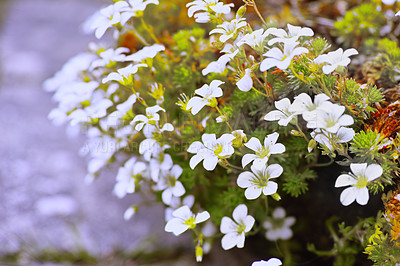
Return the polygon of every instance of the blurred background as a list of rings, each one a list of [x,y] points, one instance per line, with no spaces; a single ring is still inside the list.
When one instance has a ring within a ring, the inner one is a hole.
[[[140,200],[134,196],[127,197],[121,200],[112,195],[117,169],[107,169],[94,184],[85,184],[86,162],[77,153],[84,144],[85,139],[83,135],[72,138],[68,137],[64,127],[55,127],[47,118],[48,113],[55,105],[51,99],[51,95],[42,89],[42,82],[58,71],[67,60],[78,53],[85,51],[89,42],[95,37],[82,34],[81,25],[86,19],[101,7],[111,2],[103,0],[0,0],[0,157],[0,265],[190,265],[195,264],[194,251],[184,252],[190,238],[183,236],[178,238],[164,232],[164,212],[161,205],[149,206],[128,222],[123,220],[123,213],[128,206]]]

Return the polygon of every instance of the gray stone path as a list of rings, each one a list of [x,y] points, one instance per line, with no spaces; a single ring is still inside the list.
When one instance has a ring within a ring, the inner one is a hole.
[[[73,251],[82,248],[99,257],[104,256],[117,249],[124,251],[144,250],[149,251],[153,248],[174,249],[183,245],[192,251],[178,261],[174,260],[156,265],[196,265],[189,235],[176,237],[163,231],[164,225],[163,210],[160,205],[150,206],[140,210],[132,220],[127,222],[123,220],[123,212],[130,204],[140,201],[139,197],[131,196],[121,200],[112,195],[116,170],[112,167],[104,172],[97,181],[90,185],[85,185],[86,163],[78,154],[80,147],[84,145],[85,137],[68,138],[64,127],[56,127],[47,120],[47,114],[55,105],[51,100],[51,95],[42,90],[42,82],[56,72],[71,57],[80,52],[85,51],[89,41],[94,39],[79,32],[80,24],[101,6],[106,0],[10,0],[2,21],[0,34],[0,256],[11,252],[22,251],[26,254],[25,265],[42,265],[34,262],[29,256],[43,249],[53,249]],[[235,257],[233,252],[222,252],[218,246],[216,251],[203,265],[243,265],[243,259],[247,257],[241,253]],[[105,262],[99,265],[134,265]]]

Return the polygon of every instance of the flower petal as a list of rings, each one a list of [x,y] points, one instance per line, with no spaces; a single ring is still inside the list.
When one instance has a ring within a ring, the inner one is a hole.
[[[261,194],[263,189],[258,186],[254,185],[253,186],[249,186],[245,191],[245,197],[250,200],[258,198]]]
[[[244,220],[247,215],[248,210],[246,205],[244,204],[239,204],[234,210],[232,215],[234,220],[239,223],[240,221]]]
[[[221,239],[221,244],[223,249],[226,250],[230,249],[237,245],[237,244],[240,240],[240,237],[236,232],[232,232],[227,234]]]
[[[275,193],[276,193],[276,192],[278,188],[278,184],[272,181],[269,181],[265,187],[263,187],[263,194],[266,195],[271,195]]]
[[[382,167],[380,165],[376,164],[372,164],[368,166],[365,171],[365,177],[367,177],[368,181],[372,181],[376,179],[382,175],[383,171]]]
[[[356,200],[358,204],[362,205],[366,205],[368,203],[369,197],[368,189],[366,187],[362,187],[364,188],[358,189],[356,196]]]
[[[254,185],[253,184],[252,180],[256,177],[255,176],[252,172],[247,171],[245,172],[241,172],[243,173],[239,174],[237,181],[238,186],[242,188],[246,188],[252,185]]]
[[[257,157],[255,154],[245,154],[242,158],[242,166],[243,168],[247,165]]]
[[[352,163],[351,162],[350,167],[355,176],[359,177],[360,176],[364,176],[367,167],[367,163]]]
[[[357,180],[353,177],[347,174],[341,174],[337,179],[335,183],[335,187],[342,187],[351,185],[355,185],[357,182]]]
[[[226,234],[231,232],[235,232],[236,231],[238,226],[231,218],[227,217],[223,217],[221,221],[220,230],[222,233]]]
[[[356,194],[355,189],[357,188],[351,187],[344,189],[340,196],[340,200],[343,205],[346,206],[350,205],[356,198]]]
[[[205,221],[210,218],[210,214],[206,211],[204,211],[202,212],[197,214],[195,220],[195,222],[193,223],[197,224]]]
[[[258,151],[263,148],[261,144],[260,140],[254,137],[252,137],[248,142],[244,144],[246,147],[252,150],[257,152]]]

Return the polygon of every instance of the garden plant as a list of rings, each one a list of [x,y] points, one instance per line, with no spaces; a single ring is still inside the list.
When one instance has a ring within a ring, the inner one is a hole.
[[[215,245],[221,245],[224,250],[239,248],[256,241],[264,260],[254,262],[253,266],[270,265],[306,265],[316,258],[327,264],[350,265],[366,263],[380,265],[400,265],[400,196],[399,192],[400,120],[400,51],[398,39],[400,35],[400,17],[396,16],[400,3],[393,1],[282,1],[282,8],[274,14],[268,13],[270,2],[251,0],[236,1],[202,0],[123,0],[112,2],[88,19],[84,27],[102,41],[90,43],[89,51],[78,55],[67,62],[64,67],[44,84],[46,90],[53,93],[57,106],[48,116],[56,124],[68,124],[69,129],[79,127],[87,134],[87,141],[81,152],[89,157],[86,181],[94,181],[107,164],[119,164],[113,191],[119,199],[136,192],[151,201],[161,201],[165,206],[165,231],[175,235],[189,234],[193,236],[193,259],[201,262]],[[123,215],[127,220],[140,211],[141,205],[133,202]]]

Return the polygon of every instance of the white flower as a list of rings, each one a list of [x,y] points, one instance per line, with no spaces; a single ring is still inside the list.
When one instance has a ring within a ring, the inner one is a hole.
[[[342,48],[340,48],[335,51],[327,53],[329,54],[324,54],[317,57],[314,61],[317,65],[318,64],[328,63],[322,67],[322,69],[325,74],[329,74],[333,72],[338,66],[342,66],[344,67],[348,65],[351,61],[349,58],[349,56],[355,55],[359,54],[357,50],[353,48],[345,50],[344,53]]]
[[[241,77],[241,78],[236,84],[239,89],[239,90],[244,91],[249,91],[253,86],[253,81],[251,77],[251,69],[247,68],[246,70],[245,68],[245,73],[243,77]]]
[[[263,28],[258,30],[254,31],[251,33],[244,35],[243,38],[236,44],[239,46],[246,44],[248,45],[257,51],[262,51],[264,48],[264,42],[265,38],[269,35],[267,31],[264,32]]]
[[[285,45],[289,43],[293,43],[297,41],[299,37],[304,36],[313,36],[314,34],[313,30],[310,28],[306,27],[294,26],[290,24],[287,24],[288,32],[288,33],[284,30],[283,29],[271,28],[267,29],[265,33],[270,34],[277,36],[277,37],[272,39],[268,41],[268,45],[272,45],[278,42],[281,42],[285,44]]]
[[[43,85],[44,89],[49,92],[53,92],[59,89],[62,85],[66,85],[73,82],[80,80],[81,72],[88,69],[93,60],[97,58],[93,53],[81,53],[69,59],[63,66],[62,69],[57,72],[54,76],[46,80]]]
[[[145,1],[141,0],[129,0],[129,2],[130,6],[125,7],[121,13],[121,24],[123,25],[132,17],[136,17],[137,15],[142,13],[146,8],[148,4],[153,4],[157,5],[159,4],[158,0],[149,0]]]
[[[218,116],[216,119],[216,122],[219,123],[225,122],[228,118],[228,116],[226,115],[220,115],[222,116]]]
[[[272,164],[267,167],[265,164],[261,169],[251,166],[251,172],[247,171],[242,173],[238,176],[237,182],[238,186],[242,188],[246,188],[245,195],[247,199],[255,199],[259,197],[262,193],[265,195],[271,195],[277,192],[278,187],[277,183],[270,180],[277,177],[278,177],[282,174],[283,168],[278,164]]]
[[[143,174],[148,167],[148,165],[143,162],[138,161],[135,157],[127,161],[124,166],[119,168],[118,173],[116,179],[117,183],[114,187],[114,194],[120,198],[124,198],[126,194],[135,192],[136,183],[138,182],[137,178]]]
[[[292,105],[290,107],[290,111],[302,114],[303,119],[306,121],[315,120],[318,112],[320,110],[322,105],[330,99],[329,96],[326,95],[322,93],[315,96],[314,99],[314,103],[313,103],[311,98],[308,94],[304,93],[299,94],[301,95],[296,96],[294,101]]]
[[[108,99],[100,99],[96,101],[94,101],[87,107],[83,109],[78,109],[72,112],[68,117],[71,120],[70,123],[73,126],[81,122],[90,122],[90,119],[101,118],[105,116],[106,116],[107,112],[106,110],[113,105],[112,101]]]
[[[313,128],[322,128],[331,133],[336,133],[340,127],[352,125],[354,123],[354,119],[350,115],[344,114],[345,108],[344,106],[339,105],[328,102],[323,103],[320,108],[316,114],[316,120],[309,120],[306,127]]]
[[[311,136],[318,142],[326,146],[329,150],[333,151],[334,149],[334,144],[337,143],[344,143],[348,142],[354,138],[355,134],[355,133],[353,129],[344,127],[340,127],[337,133],[332,133],[326,132],[322,129],[318,129],[312,132],[311,131]]]
[[[202,98],[195,96],[193,97],[188,101],[186,109],[189,110],[191,109],[191,113],[194,115],[198,113],[204,106],[209,106],[213,107],[217,106],[218,102],[217,103],[216,97],[220,97],[223,93],[221,88],[219,86],[224,83],[224,82],[217,80],[213,80],[210,84],[210,85],[205,84],[200,88],[196,90],[195,91],[196,94],[202,96]]]
[[[293,58],[304,53],[308,53],[308,49],[301,47],[295,47],[300,43],[296,42],[285,43],[283,53],[278,47],[274,47],[268,51],[263,55],[267,57],[261,62],[260,69],[263,72],[275,66],[280,69],[283,70],[287,69],[290,65]]]
[[[161,120],[160,119],[160,115],[157,113],[160,111],[166,112],[164,111],[166,110],[157,105],[154,106],[146,108],[146,116],[144,115],[136,115],[131,124],[132,125],[136,123],[135,130],[139,131],[147,124],[155,125],[157,121]]]
[[[90,27],[93,30],[95,30],[95,34],[96,38],[100,39],[108,28],[116,24],[121,22],[121,16],[120,12],[125,8],[128,7],[128,3],[124,1],[119,1],[114,4],[110,5],[105,8],[101,9],[99,13],[95,14],[94,20]]]
[[[126,55],[123,53],[129,53],[130,51],[128,48],[124,47],[120,47],[116,49],[111,48],[104,51],[99,54],[100,58],[101,59],[94,60],[90,66],[90,70],[92,70],[98,67],[108,67],[114,63],[115,62],[122,62],[126,61]]]
[[[400,11],[399,11],[394,15],[396,16],[400,16]]]
[[[264,120],[270,121],[274,121],[278,120],[278,124],[282,126],[287,126],[290,121],[297,115],[297,112],[295,112],[291,111],[291,104],[289,99],[288,98],[284,98],[284,99],[277,101],[275,101],[275,107],[279,110],[274,110],[270,112],[264,116]]]
[[[215,12],[217,16],[220,14],[228,14],[230,13],[230,9],[235,5],[231,3],[229,4],[222,4],[224,3],[217,1],[219,0],[196,0],[192,2],[191,2],[186,5],[187,8],[188,6],[188,16],[191,17],[193,16],[195,12],[202,11],[206,11],[204,12],[196,13],[194,17],[195,17],[197,23],[205,23],[209,22],[210,18],[210,11],[211,11]]]
[[[362,205],[366,205],[369,199],[368,189],[367,187],[368,183],[376,179],[382,175],[383,171],[382,167],[377,164],[373,164],[367,165],[367,163],[351,163],[350,166],[352,173],[347,174],[343,174],[338,177],[335,183],[335,187],[342,187],[351,185],[351,187],[345,189],[341,194],[340,199],[341,203],[345,206],[349,205],[356,200],[358,204]]]
[[[276,258],[272,258],[267,261],[262,260],[260,261],[253,262],[251,266],[278,266],[282,265],[282,264],[281,260],[280,260]]]
[[[182,196],[186,191],[182,184],[178,179],[182,173],[183,172],[182,168],[178,165],[174,165],[171,170],[163,171],[161,173],[161,177],[158,182],[157,185],[157,190],[163,190],[162,195],[162,199],[165,204],[170,205],[172,200],[173,196],[178,197]]]
[[[222,159],[228,158],[234,153],[234,149],[232,146],[232,141],[236,138],[231,134],[223,134],[220,138],[216,139],[216,134],[203,134],[202,139],[203,143],[196,141],[191,144],[188,149],[188,152],[193,153],[197,153],[190,159],[190,167],[193,169],[199,163],[203,160],[203,165],[206,170],[210,171],[214,170],[218,162]]]
[[[147,65],[145,64],[137,64],[135,65],[131,64],[126,67],[119,69],[115,72],[110,73],[107,77],[102,80],[102,83],[106,83],[110,81],[117,81],[124,85],[128,85],[132,83],[132,75],[138,72],[139,67],[147,67]]]
[[[164,51],[165,50],[165,46],[160,44],[155,44],[151,46],[147,46],[138,51],[137,52],[126,57],[126,61],[129,61],[140,62],[148,58],[154,58],[160,51]]]
[[[230,249],[236,246],[243,249],[245,240],[245,233],[249,232],[254,225],[255,219],[250,215],[248,215],[248,210],[245,204],[239,204],[235,209],[232,216],[234,220],[228,217],[223,217],[221,221],[220,231],[225,234],[221,240],[222,249],[226,250]]]
[[[126,221],[131,219],[135,214],[137,210],[137,207],[132,205],[131,207],[130,205],[130,207],[125,210],[127,211],[125,211],[123,216]]]
[[[232,53],[228,53],[223,55],[219,57],[217,61],[214,61],[208,64],[207,67],[202,70],[202,75],[205,76],[210,73],[217,73],[221,74],[225,71],[226,67],[226,66],[236,55],[239,51],[240,50],[237,50]]]
[[[291,229],[290,228],[295,222],[295,218],[293,217],[287,217],[285,218],[286,213],[284,209],[282,207],[278,207],[273,211],[272,215],[273,216],[269,218],[264,222],[263,227],[267,230],[266,234],[266,238],[269,240],[274,241],[281,239],[286,240],[292,237],[293,233]]]
[[[210,30],[210,35],[213,34],[217,33],[221,34],[219,38],[219,40],[223,43],[232,38],[233,38],[239,29],[247,25],[247,23],[244,18],[239,18],[241,19],[236,18],[231,21],[226,21],[221,24],[222,25],[217,25],[217,27],[211,31]]]
[[[285,152],[285,146],[280,143],[276,143],[280,133],[275,132],[266,136],[264,142],[264,147],[261,143],[259,139],[253,137],[246,143],[244,145],[255,152],[255,154],[245,154],[242,159],[242,164],[243,168],[252,161],[254,166],[259,169],[263,167],[267,162],[271,154],[279,154]]]
[[[165,221],[167,222],[173,218],[173,214],[172,216],[173,211],[182,206],[187,206],[191,209],[194,204],[194,202],[195,200],[193,195],[187,195],[182,199],[179,197],[172,197],[171,203],[168,205],[171,207],[167,207],[165,210]]]
[[[165,231],[167,232],[171,232],[176,236],[181,234],[186,231],[186,230],[195,228],[196,225],[209,219],[210,215],[207,211],[204,211],[195,215],[192,213],[188,206],[182,206],[173,212],[172,215],[175,217],[168,221],[165,227]]]

